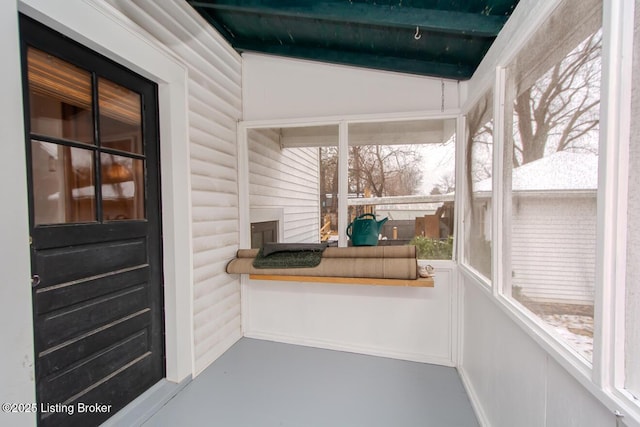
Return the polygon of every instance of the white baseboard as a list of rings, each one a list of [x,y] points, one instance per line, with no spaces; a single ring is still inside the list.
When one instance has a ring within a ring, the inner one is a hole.
[[[179,383],[174,383],[164,379],[157,383],[135,399],[122,409],[116,413],[101,425],[103,427],[121,427],[140,426],[159,410],[191,381],[193,377],[189,376]]]
[[[409,361],[432,364],[450,367],[455,367],[453,361],[447,358],[416,353],[400,352],[388,349],[363,346],[348,344],[326,340],[313,339],[302,337],[253,331],[245,331],[244,336],[248,338],[252,338],[289,344],[347,352]]]
[[[466,373],[463,367],[459,366],[457,370],[469,398],[477,419],[481,427],[492,427],[483,409],[477,394]]]
[[[238,327],[238,330],[234,331],[222,341],[210,349],[205,353],[206,359],[194,361],[193,372],[193,376],[194,378],[201,374],[208,367],[227,351],[232,346],[239,340],[242,338],[242,332]]]

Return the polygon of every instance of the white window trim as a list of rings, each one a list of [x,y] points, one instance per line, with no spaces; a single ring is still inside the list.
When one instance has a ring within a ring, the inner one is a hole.
[[[604,3],[604,26],[603,51],[606,57],[606,69],[603,77],[606,100],[602,117],[607,153],[605,168],[607,174],[603,178],[604,190],[603,201],[605,205],[603,214],[602,237],[605,243],[601,273],[602,286],[597,295],[596,314],[601,320],[593,332],[599,343],[597,363],[594,367],[594,380],[604,388],[611,388],[614,397],[630,403],[635,411],[635,421],[640,426],[640,404],[625,388],[625,335],[627,239],[627,222],[630,130],[631,124],[631,96],[632,88],[634,28],[635,10],[634,1],[618,0]]]
[[[250,230],[245,225],[251,222],[251,209],[249,197],[249,166],[248,131],[252,129],[279,128],[317,126],[338,126],[338,146],[339,152],[348,152],[348,124],[422,120],[455,120],[459,122],[459,111],[446,110],[442,112],[425,111],[412,113],[396,114],[381,114],[303,118],[288,120],[239,121],[237,129],[238,151],[237,165],[238,169],[239,219],[240,228],[239,235],[240,248],[250,248]],[[338,222],[339,234],[339,246],[347,246],[346,230],[347,226],[347,181],[341,179],[339,183],[338,197],[339,209]],[[339,176],[347,176],[348,170],[348,157],[339,154]],[[457,139],[456,148],[460,145]],[[457,125],[456,130],[460,131]]]
[[[474,91],[472,99],[467,99],[465,106],[458,119],[459,126],[457,130],[461,143],[460,148],[461,153],[457,159],[456,167],[460,169],[460,173],[455,177],[460,185],[456,185],[456,196],[461,198],[455,200],[460,211],[458,229],[463,231],[465,227],[464,214],[469,196],[472,189],[467,188],[466,167],[467,134],[466,117],[469,113],[488,91],[493,91],[492,118],[494,122],[493,143],[494,154],[492,161],[493,177],[502,176],[502,164],[500,160],[502,155],[502,141],[504,130],[503,122],[504,110],[504,84],[505,78],[504,71],[495,70],[493,82],[488,80],[478,89]],[[502,269],[500,258],[502,251],[501,241],[492,241],[492,250],[491,259],[492,277],[487,277],[465,261],[464,254],[466,242],[463,233],[457,233],[456,239],[458,248],[457,257],[459,268],[464,274],[482,286],[484,291],[489,291],[494,297],[499,294],[495,283],[500,283],[496,273]],[[492,215],[490,219],[492,230],[492,240],[498,238],[502,239],[502,233],[501,224],[503,195],[499,197],[499,206],[497,199],[496,181],[495,177],[492,181]],[[496,150],[500,152],[498,157]]]

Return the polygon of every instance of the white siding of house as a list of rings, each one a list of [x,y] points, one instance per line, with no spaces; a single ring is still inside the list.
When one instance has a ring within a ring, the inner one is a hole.
[[[236,124],[241,117],[241,59],[218,34],[214,32],[186,2],[158,2],[151,0],[109,0],[112,4],[171,50],[188,69],[188,110],[191,180],[193,255],[193,311],[194,375],[198,374],[241,337],[240,314],[240,289],[238,277],[225,274],[225,264],[234,256],[238,246],[238,217]]]
[[[274,130],[250,130],[248,134],[249,154],[249,186],[250,208],[255,209],[269,208],[282,209],[284,218],[283,231],[284,242],[308,243],[317,243],[319,239],[320,220],[319,193],[319,154],[317,148],[280,148],[279,133]]]
[[[527,297],[554,302],[593,304],[595,272],[596,234],[596,202],[595,192],[592,197],[538,198],[514,196],[512,224],[512,269],[513,285],[522,287],[522,292]]]

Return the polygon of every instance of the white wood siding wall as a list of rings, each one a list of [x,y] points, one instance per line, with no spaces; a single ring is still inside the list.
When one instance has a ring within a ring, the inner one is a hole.
[[[595,271],[596,235],[596,201],[594,193],[593,197],[552,199],[546,198],[514,198],[512,230],[512,269],[513,285],[522,287],[522,293],[528,297],[555,302],[593,304]]]
[[[188,114],[190,141],[190,150],[193,250],[193,301],[194,375],[198,374],[241,337],[240,312],[240,289],[238,277],[226,274],[224,268],[229,259],[233,258],[238,247],[238,226],[237,161],[236,125],[241,118],[241,59],[218,34],[211,30],[186,2],[157,2],[153,0],[109,0],[112,4],[171,50],[188,69],[189,79],[188,83],[189,97]]]
[[[284,215],[284,242],[315,243],[319,241],[320,216],[319,197],[319,154],[317,148],[280,148],[280,138],[278,130],[249,130],[248,135],[249,157],[249,182],[250,208],[282,208]]]

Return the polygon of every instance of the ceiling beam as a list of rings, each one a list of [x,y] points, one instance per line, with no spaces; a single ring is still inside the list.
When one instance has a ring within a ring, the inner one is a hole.
[[[260,52],[274,55],[347,65],[371,68],[382,70],[429,76],[441,77],[456,80],[466,80],[470,78],[475,68],[475,64],[456,64],[384,55],[380,55],[315,47],[311,48],[291,45],[260,43],[242,40],[235,40],[234,45],[235,50],[244,51]]]
[[[417,29],[422,32],[429,31],[483,37],[496,37],[508,18],[506,15],[491,15],[420,8],[344,2],[302,0],[295,2],[286,2],[271,0],[218,0],[214,1],[189,0],[190,4],[195,8],[207,10],[289,17],[300,19],[322,20],[326,21],[388,27],[394,27],[400,29]]]

